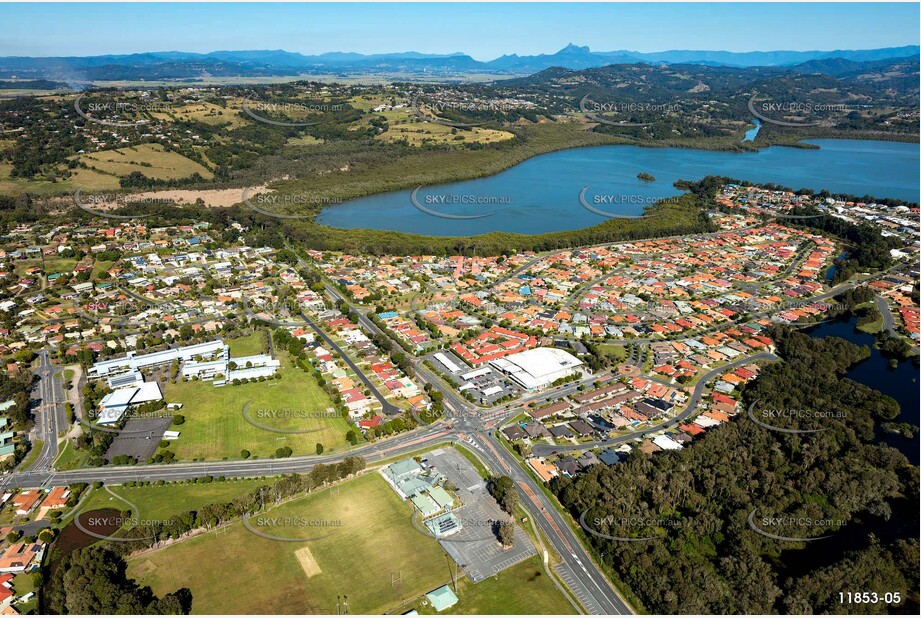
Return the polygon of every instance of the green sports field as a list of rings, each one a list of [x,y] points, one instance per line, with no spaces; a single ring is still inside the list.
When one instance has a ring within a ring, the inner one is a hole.
[[[168,448],[181,460],[202,459],[211,460],[227,458],[238,459],[243,448],[254,456],[269,457],[280,447],[289,446],[295,455],[314,455],[316,442],[323,443],[326,453],[346,445],[345,435],[351,426],[339,415],[323,416],[334,407],[331,399],[311,375],[289,365],[287,357],[282,355],[281,379],[233,386],[215,387],[212,382],[190,381],[166,385],[164,395],[166,401],[185,404],[179,412],[187,420],[183,425],[170,428],[181,432],[180,438],[171,442]],[[311,431],[307,433],[284,434],[254,426],[243,417],[243,405],[251,401],[247,412],[251,419],[275,429]]]
[[[336,595],[347,595],[351,614],[379,614],[451,581],[448,559],[434,539],[415,530],[410,523],[411,508],[374,472],[343,483],[336,494],[327,489],[279,506],[260,517],[333,522],[339,521],[339,526],[261,526],[257,515],[249,520],[256,529],[278,536],[301,538],[318,535],[322,537],[308,542],[285,542],[262,538],[245,529],[241,522],[234,523],[221,533],[210,533],[129,560],[128,574],[159,594],[187,586],[193,593],[192,613],[227,614],[277,613],[286,614],[336,614]],[[214,568],[198,568],[202,564],[220,565]]]

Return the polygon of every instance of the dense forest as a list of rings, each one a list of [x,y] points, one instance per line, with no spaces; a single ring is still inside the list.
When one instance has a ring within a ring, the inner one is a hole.
[[[785,327],[774,332],[782,362],[769,365],[744,392],[744,404],[759,410],[808,410],[810,414],[773,421],[788,428],[819,429],[813,433],[786,433],[766,429],[744,415],[712,430],[686,448],[648,456],[636,451],[623,463],[613,466],[596,465],[574,480],[559,476],[550,487],[577,520],[583,513],[596,531],[618,537],[654,537],[647,541],[623,542],[587,535],[589,543],[650,613],[794,613],[887,612],[895,609],[884,604],[855,606],[839,605],[838,591],[901,592],[902,611],[917,604],[919,548],[917,534],[918,473],[901,453],[874,440],[875,422],[896,417],[899,405],[889,397],[841,376],[846,369],[869,352],[837,337],[817,340]],[[799,539],[832,535],[821,555],[810,542],[779,541],[756,532],[748,523],[751,513],[783,520],[783,526],[769,527],[771,533]],[[898,518],[911,519],[901,532],[902,540],[882,540]],[[819,562],[801,574],[795,570],[808,559]],[[834,536],[848,532],[851,544],[837,543]]]

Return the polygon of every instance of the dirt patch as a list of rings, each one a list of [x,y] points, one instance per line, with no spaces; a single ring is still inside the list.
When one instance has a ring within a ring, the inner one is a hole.
[[[193,190],[182,189],[151,191],[131,194],[123,199],[127,201],[151,201],[166,200],[173,201],[179,204],[193,204],[200,198],[207,207],[218,208],[226,208],[242,202],[242,195],[245,188],[232,188],[230,189]],[[110,210],[122,207],[124,203],[116,202],[114,198],[111,202],[94,201],[91,207],[97,210]],[[249,193],[250,198],[261,193],[269,192],[264,185],[250,188]]]
[[[305,547],[296,551],[295,554],[307,578],[309,578],[321,574],[322,572],[318,564],[311,554],[309,547]]]

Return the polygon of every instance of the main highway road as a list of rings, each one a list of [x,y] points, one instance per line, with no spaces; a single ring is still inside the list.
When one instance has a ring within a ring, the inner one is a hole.
[[[50,469],[58,453],[58,434],[66,425],[66,413],[64,409],[64,395],[61,381],[56,377],[61,370],[51,364],[48,350],[41,350],[39,354],[40,364],[38,371],[38,380],[35,389],[39,403],[34,411],[35,417],[35,424],[33,429],[34,437],[42,442],[42,449],[36,460],[29,466],[29,470],[41,472]]]
[[[318,464],[333,464],[348,456],[363,456],[369,463],[401,456],[442,443],[464,442],[474,447],[485,464],[494,474],[511,476],[527,496],[522,502],[531,517],[541,529],[563,561],[558,570],[565,569],[575,577],[567,578],[567,586],[591,614],[632,614],[629,607],[617,594],[547,497],[528,474],[520,469],[511,454],[490,434],[482,420],[475,414],[461,410],[457,417],[452,410],[444,420],[384,441],[322,456],[295,457],[283,459],[202,462],[175,464],[107,467],[60,472],[32,469],[3,477],[2,487],[30,487],[57,486],[80,482],[89,483],[97,481],[114,484],[132,481],[180,480],[205,476],[252,477],[308,472]],[[450,405],[452,409],[460,402],[454,401]]]
[[[206,476],[251,477],[307,472],[317,465],[334,463],[346,456],[362,456],[370,463],[407,454],[442,443],[464,442],[473,447],[492,474],[511,476],[524,494],[522,503],[531,518],[539,526],[562,561],[554,567],[565,576],[566,583],[576,598],[591,614],[631,614],[631,609],[618,595],[564,519],[536,482],[490,432],[506,417],[514,415],[514,411],[478,411],[447,389],[445,393],[446,414],[443,420],[383,441],[337,452],[328,452],[323,455],[278,459],[202,462],[157,465],[115,466],[59,472],[49,469],[56,450],[41,460],[43,465],[7,475],[0,482],[1,487],[39,487],[84,482],[124,483],[130,481],[178,480]],[[359,313],[361,323],[367,330],[387,336],[368,317]],[[420,363],[416,365],[422,380],[436,382],[438,378]],[[43,357],[43,375],[53,373],[47,358]],[[334,299],[343,298],[334,287],[326,289]]]

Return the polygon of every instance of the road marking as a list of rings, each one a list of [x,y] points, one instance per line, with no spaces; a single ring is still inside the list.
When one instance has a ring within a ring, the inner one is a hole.
[[[559,528],[547,512],[539,502],[536,495],[532,491],[523,481],[517,481],[519,486],[539,510],[561,541],[572,554],[572,547]],[[572,557],[576,557],[574,553]]]

